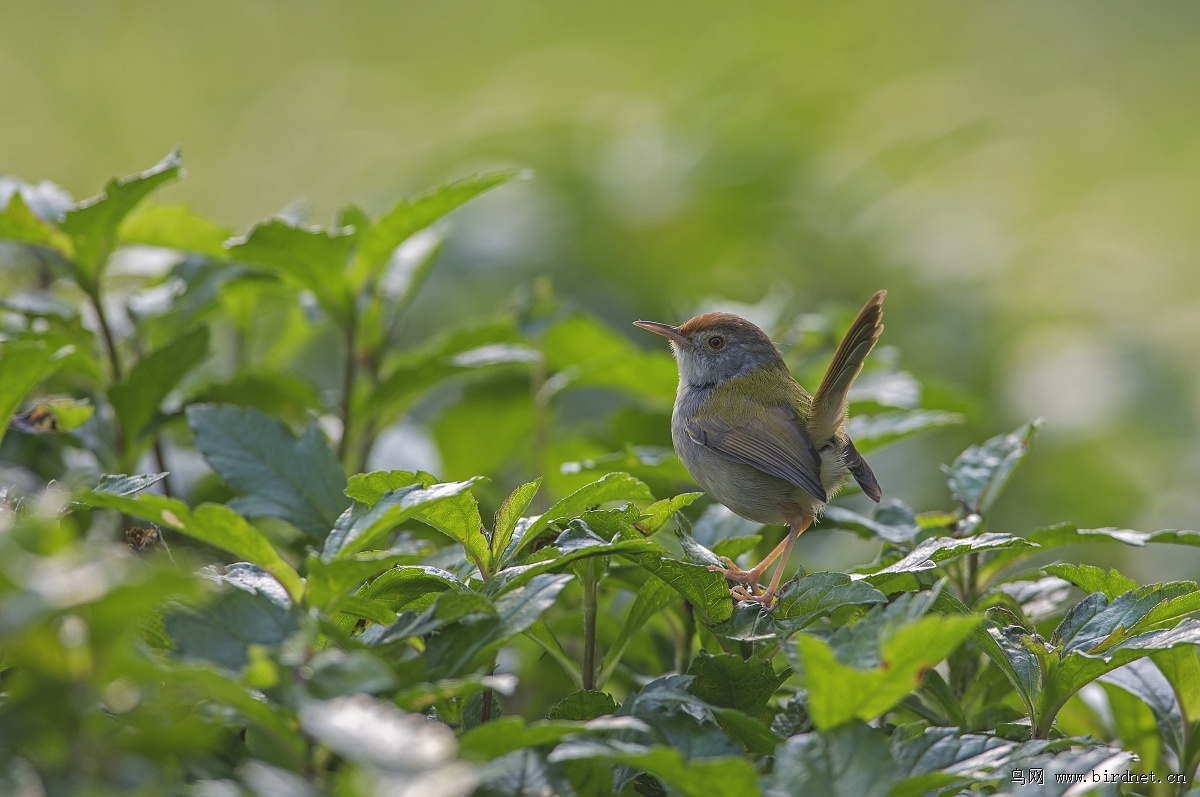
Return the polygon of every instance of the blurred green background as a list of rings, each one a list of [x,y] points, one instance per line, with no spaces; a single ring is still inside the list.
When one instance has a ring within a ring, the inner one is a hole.
[[[488,195],[458,214],[441,261],[406,334],[415,340],[483,312],[535,276],[550,276],[563,299],[597,313],[644,347],[661,346],[627,325],[637,317],[680,322],[711,297],[765,305],[763,313],[847,312],[881,286],[889,290],[885,339],[902,366],[969,415],[969,424],[873,456],[885,492],[925,509],[951,503],[936,468],[966,445],[1040,415],[1048,420],[1043,436],[995,519],[996,530],[1015,531],[1062,520],[1146,529],[1199,526],[1200,509],[1200,273],[1193,254],[1200,249],[1200,5],[1162,2],[755,4],[751,11],[719,3],[285,3],[17,2],[0,3],[0,172],[59,183],[78,197],[94,194],[108,177],[140,171],[180,142],[191,176],[154,200],[180,202],[242,230],[300,198],[323,224],[351,200],[376,213],[398,196],[487,167],[527,166],[534,176]],[[1172,547],[1122,564],[1142,581],[1197,576],[1197,558]]]

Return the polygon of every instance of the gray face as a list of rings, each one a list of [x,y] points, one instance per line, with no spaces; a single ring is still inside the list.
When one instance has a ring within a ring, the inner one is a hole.
[[[678,364],[682,385],[697,387],[711,386],[770,364],[782,364],[782,357],[767,335],[755,325],[737,316],[723,313],[711,313],[694,318],[677,328],[655,322],[635,322],[638,326],[669,338]]]

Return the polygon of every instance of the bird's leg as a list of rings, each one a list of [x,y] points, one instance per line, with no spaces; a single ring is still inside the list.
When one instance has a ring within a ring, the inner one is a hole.
[[[734,595],[742,600],[756,602],[769,610],[773,602],[793,545],[800,534],[808,528],[812,521],[812,517],[806,517],[793,524],[789,533],[781,545],[782,550],[779,563],[776,567],[770,583],[765,592],[760,595],[753,594],[747,595]],[[744,593],[744,589],[739,591]]]
[[[749,570],[744,570],[728,557],[720,557],[721,565],[709,565],[708,569],[713,571],[720,572],[726,579],[749,586],[750,594],[756,594],[758,581],[770,564],[783,553],[787,541],[787,536],[783,541],[757,565]],[[737,586],[740,591],[746,591]]]

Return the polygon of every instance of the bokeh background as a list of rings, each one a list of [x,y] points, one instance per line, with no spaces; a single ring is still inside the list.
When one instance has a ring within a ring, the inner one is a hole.
[[[1056,2],[758,3],[748,10],[721,3],[358,2],[54,3],[2,0],[0,15],[0,173],[58,183],[78,197],[94,194],[108,177],[141,170],[181,143],[190,177],[155,198],[187,204],[240,230],[302,199],[312,219],[326,222],[348,201],[377,212],[403,194],[488,167],[530,168],[533,177],[496,191],[458,213],[439,267],[407,332],[414,340],[482,311],[538,276],[548,276],[563,299],[594,312],[645,347],[660,345],[627,325],[636,318],[679,321],[717,296],[769,313],[845,312],[886,286],[888,352],[969,422],[873,457],[885,490],[923,510],[951,504],[936,467],[970,443],[1043,415],[1047,426],[992,524],[1010,532],[1062,520],[1145,529],[1200,527],[1200,267],[1200,6],[1189,3]],[[1173,548],[1142,553],[1090,551],[1144,580],[1198,576],[1197,557]]]

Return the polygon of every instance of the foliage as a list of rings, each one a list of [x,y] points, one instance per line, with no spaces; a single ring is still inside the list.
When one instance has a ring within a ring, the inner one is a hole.
[[[992,508],[1037,438],[1037,422],[971,447],[946,469],[955,508],[921,513],[890,499],[866,517],[839,503],[823,521],[879,543],[877,559],[849,573],[797,571],[772,613],[733,603],[714,562],[765,553],[772,533],[689,494],[664,438],[674,382],[667,353],[640,350],[594,318],[565,308],[540,284],[508,310],[412,348],[398,348],[396,332],[433,261],[431,251],[414,260],[404,242],[472,198],[516,175],[499,173],[451,183],[372,218],[349,206],[327,230],[271,219],[238,239],[185,209],[142,208],[145,196],[181,173],[178,153],[59,214],[36,215],[18,191],[0,214],[0,230],[43,289],[40,302],[8,301],[0,363],[5,453],[40,478],[40,488],[7,492],[0,531],[0,765],[5,791],[57,794],[470,794],[897,795],[977,793],[1066,794],[1073,783],[1056,775],[1147,775],[1145,794],[1184,793],[1200,762],[1200,589],[1192,581],[1140,586],[1118,572],[1075,563],[1033,564],[1033,557],[1085,541],[1197,545],[1200,534],[1054,526],[1020,535],[988,529]],[[898,408],[868,391],[853,429],[864,452],[955,422],[954,414],[913,400]],[[441,479],[416,467],[366,470],[386,429],[426,419],[443,461]],[[168,270],[150,277],[113,274],[112,260],[149,244],[171,253]],[[341,351],[335,389],[324,389],[298,364],[335,343]],[[816,361],[830,340],[796,345],[788,357]],[[913,377],[876,364],[875,385]],[[143,301],[147,291],[171,298],[157,309]]]

